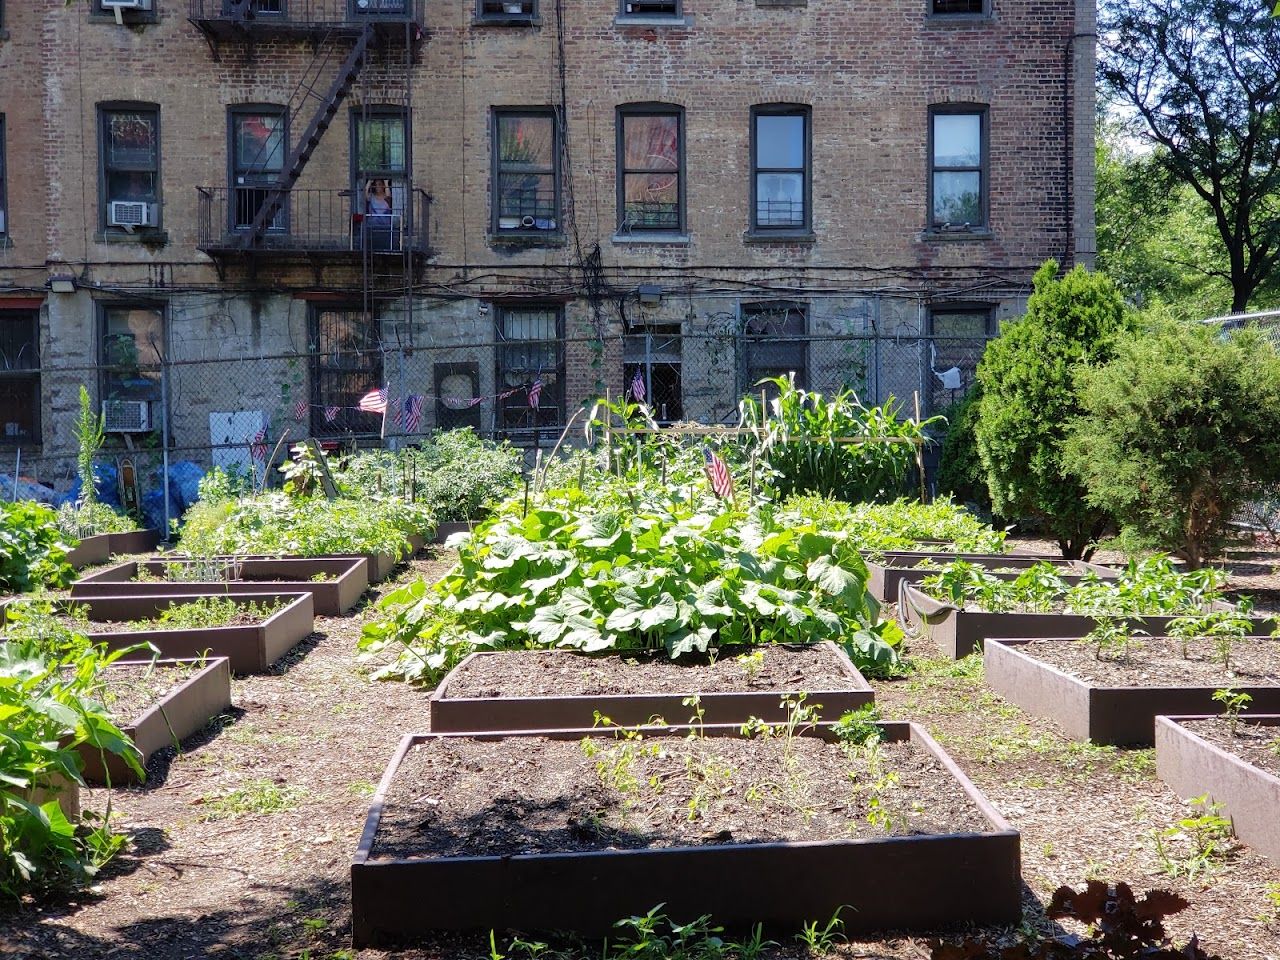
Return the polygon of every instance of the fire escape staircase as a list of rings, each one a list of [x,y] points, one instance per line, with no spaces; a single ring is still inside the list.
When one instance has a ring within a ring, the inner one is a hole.
[[[258,244],[287,200],[309,160],[358,78],[367,56],[375,30],[371,23],[365,23],[354,44],[327,91],[322,95],[317,93],[314,84],[304,89],[304,97],[317,97],[321,102],[297,143],[291,147],[280,178],[271,188],[258,211],[249,230],[245,232],[240,242],[243,249],[249,250]],[[250,0],[237,0],[235,12],[249,6]]]

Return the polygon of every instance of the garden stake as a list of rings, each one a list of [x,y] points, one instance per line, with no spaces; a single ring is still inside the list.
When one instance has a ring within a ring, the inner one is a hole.
[[[531,479],[527,472],[525,476],[524,491],[523,516],[527,518],[528,505]]]
[[[919,475],[921,504],[928,503],[923,458],[923,440],[917,440],[914,444]],[[920,407],[919,390],[913,391],[916,425],[920,425]]]

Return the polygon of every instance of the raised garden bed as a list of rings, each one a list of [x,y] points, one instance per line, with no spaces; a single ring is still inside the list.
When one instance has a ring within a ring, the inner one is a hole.
[[[105,697],[107,709],[124,734],[132,739],[140,752],[142,764],[161,748],[173,746],[205,727],[211,720],[231,705],[230,668],[227,657],[209,659],[168,659],[139,663],[116,662],[101,675],[109,695]],[[105,766],[101,753],[83,744],[79,750],[85,764],[83,774],[87,783],[116,785],[136,781],[136,776],[117,755],[107,754]]]
[[[163,656],[170,658],[189,658],[207,655],[227,658],[232,672],[239,674],[261,673],[314,631],[314,604],[312,593],[264,593],[236,594],[230,597],[240,605],[284,605],[264,620],[253,623],[213,627],[92,632],[88,637],[113,649],[145,642],[153,644]],[[77,600],[76,605],[91,621],[110,623],[153,620],[172,605],[188,603],[200,599],[200,594],[144,596],[96,596]]]
[[[762,923],[771,932],[840,914],[847,931],[934,929],[966,923],[1015,923],[1020,914],[1020,838],[921,727],[904,723],[882,723],[881,771],[894,770],[901,779],[876,795],[895,820],[890,828],[865,816],[868,800],[848,778],[853,770],[863,791],[873,788],[864,760],[847,758],[829,726],[806,729],[798,736],[743,739],[737,727],[707,726],[694,738],[689,727],[648,728],[642,740],[619,740],[608,730],[549,731],[511,735],[423,734],[406,736],[378,787],[352,867],[353,942],[359,948],[406,942],[435,930],[563,930],[590,936],[608,935],[615,919],[643,914],[660,901],[668,915],[684,919],[706,914],[732,930]],[[605,782],[606,770],[628,745],[636,750],[635,787],[630,793]],[[774,779],[784,767],[801,778],[792,793]],[[715,762],[728,768],[732,791],[715,779]],[[705,806],[697,818],[689,816],[698,795]],[[722,788],[698,794],[697,782]]]
[[[111,534],[102,534],[85,537],[80,539],[77,546],[67,554],[67,562],[74,569],[78,570],[90,566],[106,563],[111,554],[110,545]]]
[[[61,774],[56,774],[49,779],[46,785],[23,791],[19,794],[29,802],[39,807],[55,797],[63,813],[68,819],[74,821],[79,818],[82,810],[79,784]]]
[[[874,702],[874,692],[840,647],[828,641],[806,646],[766,646],[744,659],[723,651],[719,660],[677,665],[664,654],[589,655],[566,651],[481,652],[469,655],[444,678],[430,699],[430,728],[436,732],[536,730],[592,727],[596,711],[620,725],[644,724],[659,716],[671,722],[688,721],[694,710],[682,701],[697,694],[706,724],[742,724],[753,716],[773,723],[786,719],[781,698],[805,693],[808,705],[821,705],[821,718],[834,721],[846,712]]]
[[[131,555],[145,553],[155,550],[163,538],[160,529],[150,528],[122,533],[115,533],[109,534],[109,555]]]
[[[473,522],[461,521],[447,521],[438,524],[434,533],[433,542],[438,545],[443,544],[452,536],[457,533],[465,533],[470,531],[473,526]]]
[[[1207,793],[1213,801],[1222,804],[1238,838],[1265,856],[1280,859],[1280,753],[1273,752],[1270,743],[1280,743],[1280,714],[1242,714],[1234,738],[1226,720],[1217,717],[1163,716],[1157,719],[1155,736],[1157,775],[1180,796],[1188,800]]]
[[[1063,613],[996,613],[960,609],[950,602],[936,599],[908,583],[903,588],[899,617],[952,659],[960,659],[980,648],[986,639],[1008,639],[1079,638],[1092,631],[1097,624],[1096,617]],[[1167,632],[1172,616],[1146,616],[1125,619],[1133,628],[1154,636]],[[1271,620],[1257,620],[1258,632],[1270,632]],[[1220,602],[1213,609],[1228,609],[1228,605]]]
[[[1021,571],[1040,563],[1050,563],[1068,585],[1078,583],[1083,576],[1090,573],[1100,577],[1114,577],[1119,573],[1115,569],[1082,561],[1070,561],[1052,557],[1028,555],[908,551],[889,551],[877,559],[867,561],[869,577],[868,588],[877,599],[883,602],[899,602],[902,583],[913,584],[936,574],[943,565],[959,560],[989,569],[1002,579],[1015,579]]]
[[[1027,712],[1057,721],[1072,738],[1113,745],[1149,746],[1153,743],[1155,718],[1159,715],[1215,712],[1217,706],[1211,698],[1215,690],[1230,686],[1252,695],[1256,709],[1280,713],[1280,641],[1259,637],[1233,643],[1233,674],[1228,674],[1221,664],[1209,659],[1210,650],[1196,648],[1192,660],[1181,657],[1179,641],[1160,637],[1140,637],[1141,648],[1130,653],[1126,661],[1096,660],[1093,649],[1068,639],[1003,639],[987,643],[984,654],[986,685]]]
[[[107,596],[155,596],[234,595],[269,592],[313,594],[315,615],[338,616],[353,608],[369,585],[367,561],[363,558],[265,558],[228,561],[212,572],[220,578],[197,580],[171,577],[171,567],[189,567],[196,564],[207,566],[209,562],[186,559],[127,561],[79,579],[72,584],[70,594],[73,599]],[[138,580],[141,571],[145,578]]]

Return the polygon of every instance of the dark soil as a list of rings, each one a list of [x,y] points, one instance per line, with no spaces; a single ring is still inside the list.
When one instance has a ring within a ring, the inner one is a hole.
[[[1229,721],[1223,718],[1213,718],[1201,720],[1179,721],[1180,725],[1218,747],[1275,776],[1280,778],[1280,725],[1249,723],[1246,715],[1242,715],[1233,737]]]
[[[189,679],[199,668],[193,664],[123,665],[117,663],[101,674],[102,689],[97,697],[118,725],[129,725],[139,718],[145,710],[161,700],[165,695]]]
[[[911,743],[884,744],[849,755],[839,746],[810,736],[766,738],[720,737],[589,738],[577,742],[534,737],[488,741],[452,737],[420,745],[405,758],[390,791],[373,851],[377,858],[502,855],[850,838],[991,831],[991,825],[935,759]],[[889,823],[868,821],[873,798],[883,804]]]
[[[1221,688],[1233,685],[1267,686],[1280,684],[1280,640],[1256,638],[1232,641],[1229,672],[1216,657],[1212,639],[1192,640],[1186,659],[1181,654],[1181,641],[1173,638],[1136,636],[1125,659],[1120,659],[1117,653],[1109,652],[1100,661],[1092,644],[1060,640],[1038,640],[1018,645],[1016,649],[1094,685],[1121,687],[1158,686],[1162,687],[1185,686]]]
[[[317,633],[266,674],[233,679],[234,708],[175,757],[154,759],[147,785],[112,790],[113,824],[130,836],[130,847],[82,894],[14,908],[0,903],[0,956],[7,960],[350,960],[350,864],[375,786],[404,732],[427,732],[426,693],[402,684],[370,682],[355,645],[362,625],[376,615],[371,602],[347,617],[317,619]],[[1135,890],[1172,889],[1192,904],[1166,924],[1180,945],[1195,931],[1206,949],[1228,960],[1279,960],[1280,906],[1268,894],[1280,880],[1277,864],[1237,845],[1192,879],[1169,875],[1155,852],[1153,835],[1197,813],[1156,777],[1152,750],[1120,750],[1072,741],[1049,721],[1028,715],[983,687],[981,657],[955,662],[939,657],[927,641],[906,641],[915,672],[901,680],[874,682],[882,715],[923,723],[1022,836],[1024,924],[985,931],[1009,946],[1023,941],[1023,930],[1050,937],[1083,932],[1078,924],[1049,922],[1043,909],[1056,887],[1093,878],[1131,883]],[[765,949],[761,960],[928,960],[922,937],[886,935],[812,954],[796,944],[788,930],[765,930],[781,947]],[[297,789],[302,797],[285,808],[207,820],[205,799],[258,782]],[[488,935],[442,936],[411,950],[359,950],[357,960],[489,960]],[[1233,573],[1232,586],[1257,595],[1280,584],[1280,549],[1258,546],[1247,557],[1248,569]],[[449,561],[430,560],[375,589],[385,594],[418,575],[439,576]],[[86,809],[103,811],[108,792],[98,789],[83,792]],[[497,931],[497,949],[510,957],[527,957]],[[1012,545],[1035,552],[1057,552],[1051,543],[1020,541]],[[600,957],[599,947],[574,952],[573,957]],[[1280,603],[1258,603],[1259,610],[1280,611]],[[1173,841],[1174,853],[1187,853],[1187,843]]]
[[[114,633],[148,631],[201,629],[217,627],[249,626],[260,624],[280,610],[276,607],[266,613],[238,607],[236,613],[227,619],[212,623],[191,625],[162,621],[158,619],[127,621],[77,621],[67,618],[63,621],[66,626],[93,633]]]
[[[858,688],[828,647],[764,647],[762,659],[723,652],[716,660],[673,661],[662,652],[601,656],[541,651],[487,654],[472,659],[450,679],[447,692],[450,698],[578,696],[659,693],[852,690]]]

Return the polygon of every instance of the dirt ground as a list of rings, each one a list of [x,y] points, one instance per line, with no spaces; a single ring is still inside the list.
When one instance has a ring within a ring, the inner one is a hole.
[[[180,755],[162,761],[146,786],[112,791],[112,822],[132,838],[129,848],[92,889],[70,899],[0,913],[0,957],[4,960],[194,960],[482,960],[490,955],[487,937],[449,938],[407,952],[351,951],[348,872],[371,794],[401,735],[427,729],[426,693],[398,683],[370,682],[356,663],[356,639],[373,610],[368,602],[347,618],[318,618],[316,633],[267,675],[233,680],[233,709]],[[1232,843],[1188,879],[1189,847],[1180,837],[1164,837],[1165,861],[1181,875],[1170,877],[1156,838],[1193,812],[1156,778],[1151,750],[1121,751],[1068,741],[1051,723],[1030,717],[983,688],[980,659],[952,663],[935,658],[926,644],[907,642],[916,669],[909,678],[875,683],[882,716],[923,722],[1022,835],[1025,931],[1054,932],[1042,909],[1055,887],[1094,878],[1129,882],[1136,891],[1165,887],[1182,893],[1193,905],[1168,923],[1180,942],[1196,931],[1204,948],[1226,960],[1280,960],[1280,866]],[[838,946],[834,955],[845,958],[922,958],[929,952],[917,939],[891,938]],[[1265,548],[1236,559],[1248,589],[1280,589],[1280,551]],[[399,578],[442,573],[448,557],[417,561]],[[104,809],[107,791],[93,790],[85,799],[89,809]],[[772,955],[798,958],[804,951],[789,943]]]

